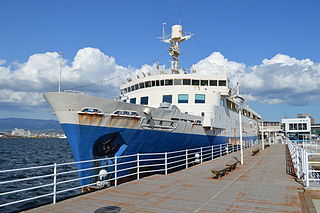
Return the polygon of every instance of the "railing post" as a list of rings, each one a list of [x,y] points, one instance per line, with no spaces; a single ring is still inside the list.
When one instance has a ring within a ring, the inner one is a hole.
[[[220,158],[222,155],[222,144],[220,144]]]
[[[306,152],[305,151],[306,155],[306,187],[309,187],[309,166],[308,157],[308,153]]]
[[[54,163],[54,168],[53,175],[54,173],[53,186],[53,204],[56,204],[56,193],[57,179],[57,163]]]
[[[165,175],[169,174],[168,173],[168,169],[167,158],[167,152],[165,152]]]
[[[137,153],[137,178],[139,181],[140,177],[140,155],[141,154]]]
[[[235,146],[236,145],[232,144],[232,152],[236,152],[234,150]]]
[[[188,167],[188,149],[187,148],[185,153],[186,155],[186,170]]]
[[[213,144],[211,147],[211,160],[213,160],[213,152],[214,148],[213,150]]]
[[[296,158],[297,164],[296,171],[296,175],[299,179],[300,177],[300,169],[301,171],[299,158],[300,154],[300,151],[298,147],[297,149],[296,152],[297,150]]]
[[[203,153],[203,148],[201,146],[200,153],[201,161],[200,161],[202,164],[203,160],[203,155],[202,157]]]
[[[115,186],[117,186],[117,156],[115,156],[114,168],[115,180]]]

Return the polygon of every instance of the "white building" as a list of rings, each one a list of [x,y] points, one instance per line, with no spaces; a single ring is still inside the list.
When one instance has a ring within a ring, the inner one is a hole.
[[[32,136],[31,135],[31,132],[29,130],[14,128],[11,133],[12,136],[28,137]]]
[[[311,132],[311,119],[308,117],[304,118],[290,118],[282,119],[282,123],[284,126],[284,130],[287,136],[292,138],[293,139],[303,139],[303,137],[305,137],[309,138],[309,136]]]

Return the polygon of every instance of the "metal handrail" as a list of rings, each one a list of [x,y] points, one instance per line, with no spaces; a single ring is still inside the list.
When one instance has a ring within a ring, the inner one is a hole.
[[[217,144],[219,145],[214,145],[189,149],[162,153],[142,153],[98,159],[63,163],[23,168],[4,170],[0,171],[0,173],[23,171],[33,169],[39,169],[52,168],[54,169],[53,173],[32,177],[0,182],[0,184],[6,184],[29,180],[41,179],[42,178],[53,177],[54,179],[53,183],[43,184],[45,185],[36,186],[0,193],[0,196],[26,191],[36,190],[36,189],[53,186],[53,192],[42,195],[6,203],[0,205],[0,207],[11,205],[30,200],[48,196],[53,196],[53,203],[56,204],[56,195],[69,191],[96,185],[96,182],[65,189],[61,189],[57,190],[57,186],[68,183],[93,178],[101,176],[98,174],[82,177],[72,178],[67,180],[57,181],[57,177],[61,177],[62,175],[99,169],[111,168],[112,170],[108,172],[108,178],[101,182],[107,182],[114,181],[114,186],[116,186],[119,179],[134,175],[136,175],[139,180],[140,174],[149,173],[155,173],[168,174],[168,171],[180,167],[188,168],[190,163],[194,162],[197,159],[195,155],[197,152],[200,156],[198,159],[200,164],[211,159],[231,153],[239,150],[239,145],[231,144]],[[113,164],[109,164],[101,166],[93,166],[88,168],[78,169],[73,169],[69,171],[63,171],[57,172],[57,169],[67,165],[77,165],[85,163],[90,163],[102,161],[106,161],[107,160],[114,160]],[[118,159],[131,158],[129,157],[134,157],[137,159],[122,162],[118,162]],[[141,171],[140,168],[152,167],[157,169]],[[248,145],[242,148],[246,148],[257,144],[256,143],[248,143]],[[153,158],[147,159],[143,159],[143,156],[153,156]],[[133,173],[126,173],[132,169]],[[165,162],[154,163],[157,161],[163,161]],[[292,151],[292,146],[288,148]],[[122,165],[122,169],[118,167]],[[312,172],[313,170],[308,171]]]
[[[18,171],[29,170],[34,169],[47,168],[54,167],[54,165],[53,164],[49,165],[40,166],[28,167],[15,169],[3,170],[0,171],[0,173],[4,173]]]

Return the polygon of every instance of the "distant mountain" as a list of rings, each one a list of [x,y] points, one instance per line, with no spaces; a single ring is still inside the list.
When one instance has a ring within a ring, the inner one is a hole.
[[[19,128],[26,129],[32,131],[37,131],[56,132],[62,132],[62,130],[60,124],[55,120],[47,120],[35,119],[15,118],[0,118],[0,131],[10,131],[14,129],[15,128]]]

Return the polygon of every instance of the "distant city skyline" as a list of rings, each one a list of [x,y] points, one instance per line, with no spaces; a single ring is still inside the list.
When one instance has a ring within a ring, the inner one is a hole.
[[[296,117],[298,113],[310,113],[320,123],[319,105],[320,101],[320,69],[319,56],[320,42],[319,15],[320,2],[315,0],[297,1],[284,0],[280,1],[271,0],[223,1],[184,1],[180,0],[150,1],[81,1],[63,1],[59,0],[51,2],[36,0],[21,1],[13,0],[3,0],[0,9],[0,20],[2,31],[0,38],[0,118],[11,117],[46,119],[54,119],[51,110],[42,97],[42,92],[58,90],[58,83],[60,62],[58,53],[63,52],[61,89],[75,88],[85,84],[89,84],[121,75],[122,77],[105,83],[79,89],[89,94],[109,98],[117,98],[119,94],[118,87],[129,76],[124,74],[134,72],[135,75],[155,69],[157,61],[162,66],[169,67],[168,45],[160,42],[157,37],[162,36],[162,23],[166,23],[165,28],[166,34],[170,33],[172,25],[181,22],[185,31],[194,33],[195,37],[182,44],[181,66],[188,69],[192,68],[203,74],[215,72],[227,72],[233,86],[240,81],[240,90],[250,107],[262,115],[265,120],[278,121],[285,117],[291,118]]]

